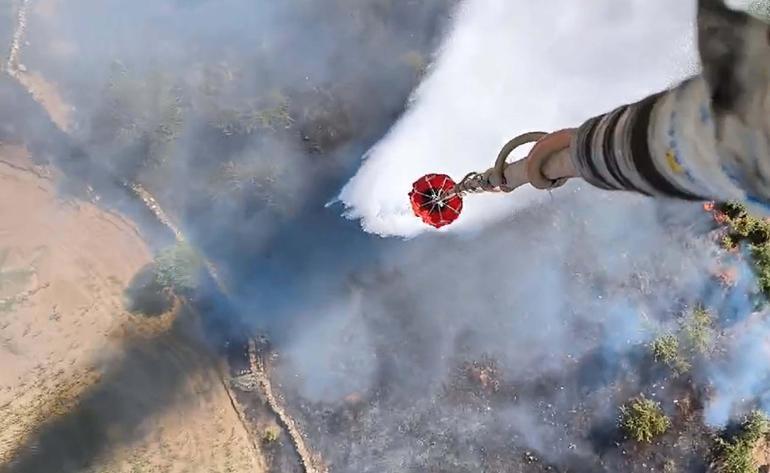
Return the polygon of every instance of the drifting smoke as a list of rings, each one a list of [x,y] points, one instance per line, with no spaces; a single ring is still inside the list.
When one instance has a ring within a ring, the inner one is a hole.
[[[340,223],[335,211],[322,208],[356,169],[358,158],[392,123],[421,74],[453,3],[449,1],[406,2],[329,0],[255,4],[246,0],[133,2],[79,0],[68,4],[52,0],[39,3],[31,16],[28,37],[32,39],[23,54],[24,67],[54,81],[65,102],[73,104],[72,133],[95,163],[119,179],[134,179],[151,189],[165,207],[182,220],[182,227],[211,258],[221,264],[235,295],[260,326],[284,327],[283,315],[297,314],[297,301],[315,307],[314,298],[345,278],[345,269],[379,253],[354,226]],[[317,275],[336,264],[340,271],[322,279]],[[348,252],[337,252],[339,242],[347,242]]]
[[[595,0],[591,2],[471,0],[461,5],[436,60],[403,119],[375,146],[351,182],[360,158],[399,116],[452,9],[449,2],[328,1],[262,2],[235,0],[215,2],[80,0],[72,2],[41,2],[32,17],[24,64],[56,83],[67,102],[75,105],[72,134],[93,160],[113,177],[136,179],[152,189],[223,272],[233,292],[232,304],[252,328],[269,329],[280,354],[276,375],[312,443],[337,472],[442,471],[538,471],[552,464],[574,471],[636,471],[612,445],[617,405],[642,391],[661,400],[668,411],[674,410],[667,372],[649,363],[643,343],[675,325],[675,316],[703,301],[718,314],[731,314],[734,324],[748,323],[750,276],[725,296],[707,276],[715,269],[714,244],[694,237],[708,222],[698,206],[655,202],[629,195],[604,193],[572,184],[548,199],[526,189],[505,197],[474,197],[450,234],[429,234],[406,242],[361,232],[358,223],[339,218],[339,207],[322,205],[340,191],[349,216],[362,219],[365,230],[382,235],[413,236],[424,229],[406,208],[406,194],[413,178],[432,170],[457,175],[488,167],[504,140],[524,130],[565,127],[674,83],[694,70],[693,32],[694,2]],[[732,355],[696,374],[701,380],[714,382],[720,396],[708,419],[720,423],[738,411],[739,397],[753,397],[761,383],[740,353],[738,337]],[[743,388],[727,392],[732,373],[739,373]],[[532,464],[527,451],[546,461]],[[682,456],[674,445],[663,453]]]
[[[287,2],[150,0],[137,2],[78,0],[71,2],[44,0],[30,2],[27,33],[18,62],[43,95],[49,114],[59,113],[68,134],[62,133],[20,85],[4,76],[0,77],[2,140],[27,142],[35,159],[60,164],[74,183],[66,190],[86,196],[76,184],[87,184],[97,191],[106,206],[123,197],[121,181],[137,181],[151,191],[184,231],[220,267],[234,298],[208,308],[213,339],[244,337],[243,322],[234,318],[240,314],[254,327],[269,328],[276,341],[302,335],[294,331],[305,312],[315,320],[324,314],[310,314],[310,309],[338,298],[351,269],[377,260],[382,251],[354,225],[322,206],[352,174],[360,156],[394,121],[419,78],[453,2],[443,0],[412,2],[337,0]],[[40,443],[29,446],[66,472],[94,463],[93,453],[110,449],[108,436],[87,437],[99,445],[74,449],[42,427]],[[2,11],[2,36],[10,41],[14,13],[9,4]],[[141,412],[132,418],[131,431],[141,422]],[[79,425],[78,412],[65,425]],[[120,362],[111,371],[121,373]]]
[[[415,293],[413,304],[389,310],[410,314],[392,317],[377,365],[400,364],[388,374],[408,376],[419,366],[415,391],[400,392],[400,398],[419,399],[406,412],[399,409],[391,394],[381,395],[383,380],[376,381],[371,393],[374,410],[391,413],[401,427],[414,418],[446,420],[441,428],[426,419],[423,428],[453,440],[490,435],[502,421],[530,447],[553,459],[569,455],[566,445],[579,445],[588,472],[599,469],[598,451],[574,427],[581,411],[588,410],[595,421],[614,417],[604,402],[623,389],[644,391],[664,388],[662,380],[631,378],[622,370],[644,371],[637,349],[648,339],[673,327],[676,314],[703,301],[717,314],[728,352],[699,371],[696,382],[714,389],[704,413],[706,425],[723,426],[732,418],[756,405],[768,409],[767,323],[747,295],[757,291],[748,268],[742,264],[738,285],[725,295],[709,275],[716,261],[707,241],[683,248],[677,239],[695,239],[693,227],[675,237],[650,215],[655,204],[622,195],[586,197],[595,191],[557,191],[556,201],[544,204],[545,193],[522,189],[510,196],[469,197],[461,219],[446,231],[467,234],[518,209],[515,219],[459,242],[435,237],[410,245],[420,249],[399,266],[398,283],[377,283],[371,292]],[[640,98],[682,80],[696,70],[697,59],[693,44],[695,2],[596,1],[589,4],[475,1],[465,3],[429,75],[416,92],[409,111],[369,153],[361,168],[340,194],[349,217],[360,219],[364,230],[385,236],[412,237],[428,229],[412,213],[405,196],[415,178],[428,172],[444,172],[459,177],[469,170],[484,170],[508,137],[533,129],[552,130],[581,123],[586,118]],[[493,411],[485,421],[463,419],[461,410],[437,407],[453,362],[460,353],[472,360],[488,353],[504,367],[502,378],[520,387],[552,373],[562,383],[507,412]],[[376,433],[378,423],[369,418],[373,428],[361,437],[371,440],[353,450],[381,452],[396,441]],[[407,347],[387,345],[428,330],[432,345],[414,356]],[[425,446],[398,429],[405,438],[401,447],[418,444],[411,457],[430,456],[423,467],[447,458],[448,449],[437,448],[434,458],[419,449]],[[361,310],[361,317],[372,322],[371,333],[383,331],[380,309],[369,307]],[[459,470],[489,467],[482,459],[471,467],[473,452],[467,451],[451,466]],[[697,210],[682,205],[673,210],[697,222]],[[580,365],[593,363],[594,379],[587,381]],[[378,459],[371,457],[356,466],[362,471]],[[387,464],[379,467],[389,472],[404,466]],[[346,360],[360,360],[357,351],[349,351]],[[404,323],[402,317],[413,317],[421,321]],[[608,471],[626,470],[618,465]]]
[[[320,429],[314,437],[333,464],[333,471],[508,471],[532,449],[552,464],[573,471],[636,471],[602,450],[604,442],[592,438],[592,431],[614,428],[618,404],[641,392],[661,400],[668,409],[675,409],[664,371],[650,367],[644,343],[670,328],[679,312],[695,305],[714,283],[704,276],[715,271],[712,243],[692,240],[692,229],[661,224],[662,214],[651,202],[634,197],[571,189],[551,203],[541,204],[475,235],[471,240],[451,237],[422,238],[409,243],[377,273],[362,278],[352,296],[367,303],[335,310],[334,323],[321,322],[285,351],[284,386],[296,386],[306,423]],[[697,222],[700,211],[690,205],[676,209]],[[464,365],[481,362],[477,375]],[[635,223],[635,232],[628,232],[629,215]],[[362,387],[361,375],[373,374]],[[717,311],[725,301],[714,300]]]

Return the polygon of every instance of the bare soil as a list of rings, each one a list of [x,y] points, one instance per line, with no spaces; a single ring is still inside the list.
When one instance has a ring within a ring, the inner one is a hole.
[[[0,367],[0,471],[17,472],[186,472],[264,472],[264,460],[242,426],[226,390],[218,360],[202,347],[198,316],[179,302],[172,312],[151,319],[130,314],[124,309],[123,291],[135,274],[153,258],[135,226],[127,219],[82,201],[63,201],[56,196],[55,177],[50,170],[33,166],[24,148],[0,144]]]

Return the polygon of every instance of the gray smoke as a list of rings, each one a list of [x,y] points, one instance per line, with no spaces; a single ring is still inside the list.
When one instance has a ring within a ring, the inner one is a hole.
[[[534,207],[469,238],[436,235],[403,244],[402,250],[348,291],[349,304],[319,308],[305,335],[286,345],[281,375],[285,386],[295,386],[301,413],[321,446],[337,471],[460,471],[508,471],[529,450],[559,466],[598,471],[604,460],[608,472],[621,467],[603,458],[603,443],[592,437],[593,429],[614,429],[618,405],[642,391],[673,409],[666,373],[652,365],[645,343],[676,326],[679,317],[718,285],[710,276],[717,268],[714,243],[696,236],[708,223],[700,206],[652,202],[638,197],[572,188],[550,202]],[[469,364],[488,370],[489,379],[474,378]],[[748,275],[737,290],[739,300],[753,286]],[[723,296],[709,300],[717,311],[732,303]],[[508,458],[495,467],[493,455]],[[361,377],[371,374],[363,386]]]
[[[78,0],[69,2],[41,1],[30,21],[29,43],[22,55],[25,66],[54,82],[65,100],[74,105],[72,138],[107,180],[137,179],[153,191],[224,274],[233,293],[230,302],[252,329],[268,330],[277,345],[276,378],[311,441],[336,472],[398,472],[545,471],[546,467],[571,471],[634,471],[615,447],[617,405],[642,392],[661,400],[667,412],[675,412],[673,388],[682,389],[667,371],[650,362],[645,342],[676,326],[681,315],[703,301],[717,313],[724,332],[736,334],[723,357],[697,367],[695,384],[717,388],[706,417],[717,425],[736,415],[761,392],[767,371],[759,365],[764,339],[751,321],[759,318],[746,295],[755,290],[751,274],[742,276],[735,290],[724,292],[710,276],[724,256],[703,236],[709,220],[697,205],[657,202],[623,194],[609,194],[573,185],[532,206],[465,234],[431,234],[409,241],[386,240],[362,232],[358,223],[341,219],[338,206],[325,207],[357,170],[361,157],[394,123],[426,69],[454,5],[445,1],[332,0],[279,2]],[[623,17],[636,26],[668,10],[647,11],[643,1],[627,12],[601,0],[602,17],[575,16],[575,22],[608,24]],[[496,131],[479,140],[482,158],[495,149],[505,124],[494,123]],[[50,158],[66,166],[73,155],[54,148]],[[473,151],[478,136],[467,130],[457,137]],[[557,109],[531,126],[556,124]],[[462,104],[488,100],[481,94],[462,97]],[[570,118],[587,113],[570,101]],[[516,18],[517,25],[538,24],[533,18]],[[380,184],[362,188],[377,198]],[[508,17],[501,16],[497,28],[506,29]],[[593,84],[589,90],[606,89],[613,84]]]

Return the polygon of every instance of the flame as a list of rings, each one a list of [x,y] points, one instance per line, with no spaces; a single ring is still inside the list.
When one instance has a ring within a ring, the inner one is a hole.
[[[717,273],[716,277],[723,286],[728,287],[734,287],[739,277],[738,268],[731,266],[720,269]]]
[[[712,213],[713,218],[716,223],[720,225],[724,225],[729,220],[726,214],[718,210],[714,201],[703,202],[703,207],[704,211]]]

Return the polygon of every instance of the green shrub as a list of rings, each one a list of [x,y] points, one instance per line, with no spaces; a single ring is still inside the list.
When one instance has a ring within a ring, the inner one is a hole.
[[[679,341],[676,335],[672,334],[667,334],[659,337],[650,343],[650,349],[654,357],[655,361],[663,363],[679,374],[686,372],[691,368],[690,364],[686,358],[681,354],[680,349]]]
[[[639,442],[650,443],[657,437],[665,433],[671,425],[670,419],[666,416],[657,402],[647,399],[643,395],[633,399],[626,405],[621,407],[620,412],[620,426],[625,432],[629,438]]]
[[[714,332],[713,325],[714,319],[710,312],[699,305],[683,321],[681,334],[686,350],[692,355],[703,355],[707,354],[712,350],[714,337]]]
[[[735,248],[738,244],[731,235],[727,234],[721,238],[720,242],[720,246],[725,249],[727,250],[731,250]]]
[[[662,335],[650,342],[649,348],[656,362],[663,363],[673,370],[677,375],[685,373],[691,369],[693,359],[698,356],[707,355],[713,351],[715,335],[714,328],[714,319],[711,313],[699,305],[682,319],[680,327],[676,332]]]
[[[268,427],[263,431],[262,442],[266,444],[271,444],[277,442],[279,439],[280,434],[280,430],[276,425],[272,425]]]
[[[184,294],[189,293],[197,289],[200,282],[201,271],[202,267],[202,260],[196,251],[188,243],[178,243],[161,251],[155,258],[155,276],[158,283],[163,287],[171,289],[178,293]]]
[[[754,411],[746,417],[737,433],[733,434],[730,438],[720,437],[716,438],[715,455],[719,473],[755,473],[757,469],[752,457],[752,452],[757,443],[768,431],[768,419],[764,414]]]
[[[651,349],[656,360],[669,364],[675,360],[678,355],[679,345],[678,340],[674,335],[668,334],[655,339],[651,344]]]
[[[770,295],[770,245],[766,244],[760,245],[750,244],[750,249],[753,261],[754,271],[757,278],[758,285],[764,295]]]

